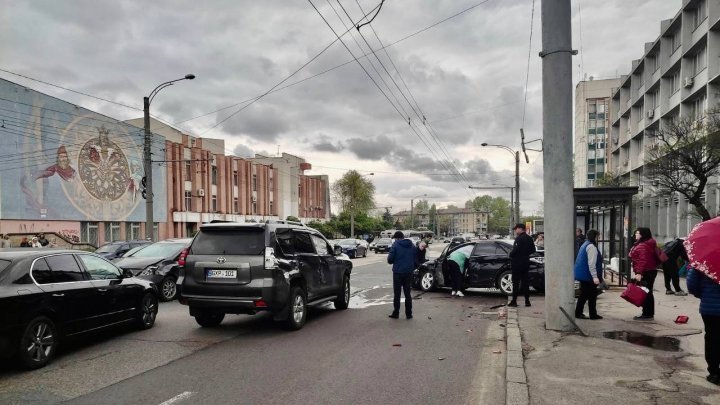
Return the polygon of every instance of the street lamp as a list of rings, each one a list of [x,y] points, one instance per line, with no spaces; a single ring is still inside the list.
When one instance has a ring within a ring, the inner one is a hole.
[[[152,136],[150,129],[150,117],[149,110],[150,104],[159,91],[169,86],[178,81],[185,80],[191,80],[195,78],[195,74],[188,74],[182,78],[165,82],[159,85],[146,97],[144,97],[144,167],[145,175],[143,179],[144,187],[143,193],[146,200],[146,227],[145,234],[147,240],[154,240],[153,195],[152,168],[152,158],[151,154]]]
[[[510,152],[513,156],[515,160],[515,217],[517,222],[520,222],[520,189],[519,170],[519,166],[520,160],[519,151],[516,151],[507,146],[494,144],[482,143],[481,146],[486,147],[494,147],[501,148]],[[512,205],[512,199],[511,202]]]
[[[354,238],[354,208],[355,210],[354,203],[354,192],[355,188],[353,187],[352,186],[350,190],[351,194],[350,205],[351,209],[350,211],[351,219],[351,223],[350,238]],[[363,175],[359,175],[360,179],[361,178],[374,175],[374,173],[368,173],[370,174]]]
[[[412,197],[411,202],[411,224],[410,229],[414,229],[414,199],[416,198],[423,197],[427,197],[427,193]]]

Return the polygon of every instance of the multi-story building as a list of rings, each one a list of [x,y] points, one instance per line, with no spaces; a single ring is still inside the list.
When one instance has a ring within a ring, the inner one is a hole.
[[[9,233],[15,246],[21,236],[39,233],[55,233],[59,245],[66,246],[70,242],[98,245],[108,241],[145,238],[145,201],[142,196],[144,130],[141,119],[122,122],[5,80],[0,80],[0,210],[0,233]],[[151,124],[152,140],[155,239],[191,236],[200,224],[214,219],[243,222],[281,218],[278,212],[284,202],[278,188],[287,176],[278,168],[258,160],[227,156],[224,140],[194,137],[152,119]],[[306,176],[296,175],[296,194],[294,212],[309,213],[302,220],[330,216],[327,176]],[[303,159],[303,171],[311,168]]]
[[[575,126],[574,149],[574,172],[575,188],[593,187],[598,179],[602,177],[606,171],[606,165],[608,161],[609,149],[607,148],[609,133],[609,106],[612,94],[619,87],[620,79],[595,80],[591,77],[589,81],[582,81],[577,84],[575,94]]]
[[[487,233],[489,216],[487,212],[482,212],[467,208],[442,208],[437,210],[438,222],[440,226],[439,233],[444,234],[453,235],[467,233],[472,233],[483,234]],[[393,214],[393,219],[403,224],[410,223],[411,214],[416,228],[421,227],[427,227],[431,225],[431,219],[429,213],[425,212],[420,213],[416,212],[412,213],[406,210]]]
[[[610,108],[611,135],[609,168],[631,186],[639,186],[641,191],[635,203],[635,222],[651,228],[660,240],[686,235],[700,219],[690,214],[694,211],[683,196],[657,197],[655,188],[645,169],[646,150],[656,147],[653,134],[678,118],[702,119],[708,107],[716,107],[720,101],[720,23],[720,0],[684,0],[680,11],[671,19],[662,21],[660,25],[660,35],[654,41],[645,44],[643,57],[633,61],[630,73],[622,77],[617,90],[613,93]],[[720,193],[717,179],[713,179],[703,198],[710,212],[716,215],[720,206]]]

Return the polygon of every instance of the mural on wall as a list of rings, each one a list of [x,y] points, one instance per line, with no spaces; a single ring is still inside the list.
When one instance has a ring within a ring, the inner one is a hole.
[[[143,156],[143,130],[0,79],[0,113],[3,117],[3,125],[0,129],[0,218],[96,221],[145,221],[145,204],[140,192],[141,182],[144,175]],[[154,164],[153,172],[156,220],[164,221],[166,217],[165,167]],[[164,138],[154,134],[152,145],[153,156],[163,156]]]

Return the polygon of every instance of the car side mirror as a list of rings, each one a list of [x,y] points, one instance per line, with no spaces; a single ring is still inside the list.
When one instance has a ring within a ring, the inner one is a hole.
[[[334,255],[339,256],[341,253],[342,255],[342,247],[339,245],[334,245]]]
[[[133,277],[133,273],[129,270],[125,269],[121,269],[122,272],[120,278],[131,278]]]

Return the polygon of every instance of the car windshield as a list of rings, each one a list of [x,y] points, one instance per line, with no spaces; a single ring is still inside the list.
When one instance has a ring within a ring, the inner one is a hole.
[[[393,241],[391,239],[387,238],[384,238],[380,239],[377,243],[389,244]]]
[[[137,252],[142,249],[143,249],[151,244],[143,244],[145,245],[138,246],[134,248],[131,249],[123,255],[123,257],[127,257],[132,256]]]
[[[345,240],[341,240],[338,244],[342,246],[354,246],[356,245],[356,241],[351,239],[347,239]]]
[[[203,230],[197,235],[192,244],[191,250],[193,254],[212,255],[259,255],[264,253],[265,247],[265,230],[262,228],[251,228],[249,229],[209,229]]]
[[[117,251],[120,247],[122,245],[118,244],[105,244],[96,250],[95,253],[113,253]]]
[[[147,246],[142,249],[137,251],[129,257],[170,257],[176,255],[185,247],[185,243],[156,243]]]

